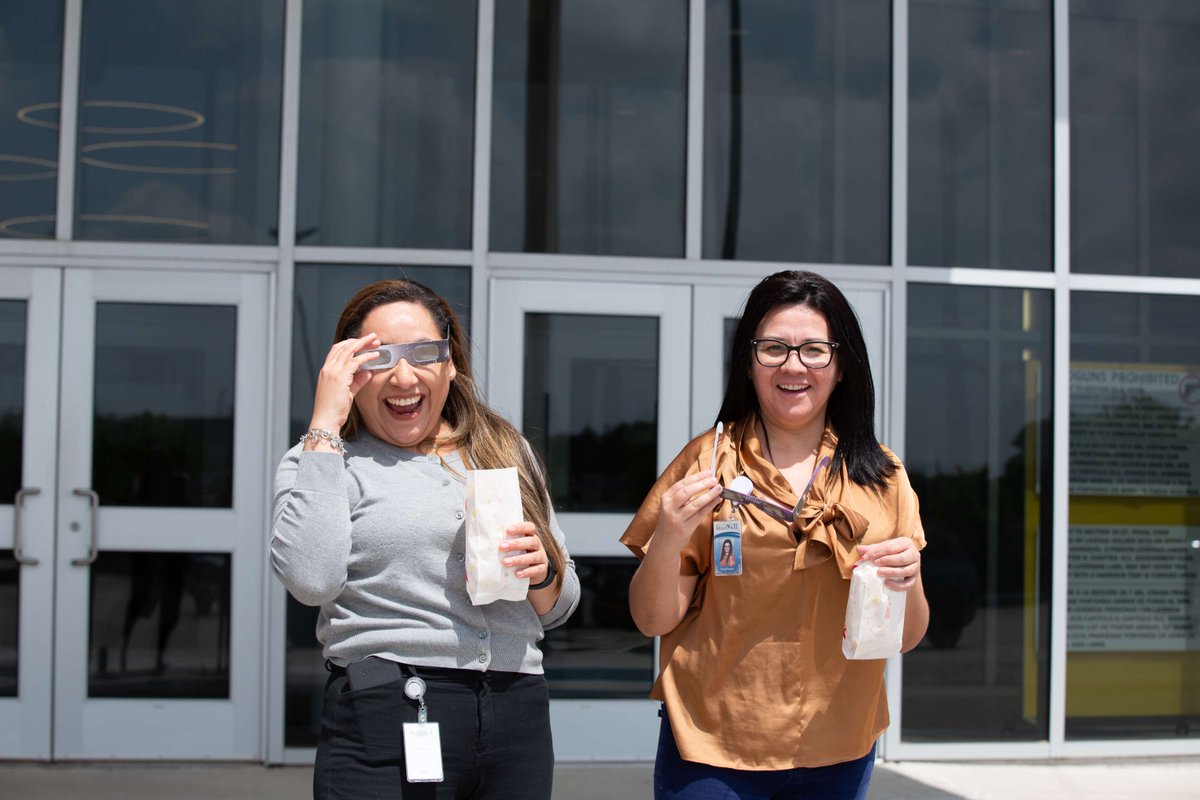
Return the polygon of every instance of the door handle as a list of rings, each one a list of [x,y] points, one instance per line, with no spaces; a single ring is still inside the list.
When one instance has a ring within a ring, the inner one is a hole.
[[[87,566],[91,564],[97,559],[98,553],[97,549],[99,497],[95,491],[84,488],[77,488],[73,490],[73,494],[78,496],[87,497],[89,501],[91,524],[89,551],[87,557],[72,559],[71,564],[75,566]]]
[[[39,563],[38,559],[25,556],[22,551],[22,535],[21,516],[24,497],[40,494],[41,489],[37,488],[21,488],[15,493],[14,502],[13,542],[14,558],[20,564],[32,566]]]

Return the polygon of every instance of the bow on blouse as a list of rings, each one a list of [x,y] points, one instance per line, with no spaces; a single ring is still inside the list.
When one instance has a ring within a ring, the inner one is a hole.
[[[815,485],[796,516],[795,525],[799,535],[799,542],[795,556],[794,569],[800,571],[817,565],[835,555],[842,578],[849,579],[855,565],[859,560],[855,546],[863,538],[869,526],[869,519],[841,503],[828,503],[819,489]]]

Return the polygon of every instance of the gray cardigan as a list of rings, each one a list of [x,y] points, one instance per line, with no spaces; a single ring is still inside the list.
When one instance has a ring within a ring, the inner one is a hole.
[[[465,584],[465,470],[456,452],[446,459],[447,469],[436,458],[397,448],[364,432],[347,444],[345,457],[329,452],[304,452],[299,444],[286,453],[276,473],[270,555],[274,571],[297,601],[321,608],[316,633],[326,657],[339,666],[373,655],[421,666],[542,674],[542,654],[536,645],[545,630],[563,624],[579,603],[580,587],[573,562],[568,558],[559,599],[545,616],[539,617],[527,600],[471,605]],[[565,550],[564,537],[551,511],[551,533]]]

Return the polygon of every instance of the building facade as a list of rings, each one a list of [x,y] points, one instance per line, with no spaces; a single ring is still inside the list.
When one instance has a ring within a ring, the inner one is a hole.
[[[713,424],[726,373],[726,344],[747,291],[779,269],[814,269],[842,286],[863,322],[876,381],[878,435],[904,458],[922,502],[931,629],[921,647],[888,665],[891,726],[881,746],[885,758],[1021,758],[1200,753],[1200,139],[1200,5],[1182,0],[356,0],[0,1],[0,435],[0,758],[311,760],[325,675],[311,610],[288,598],[265,561],[273,467],[306,425],[316,377],[342,304],[366,282],[403,274],[442,292],[466,322],[489,400],[520,426],[547,461],[554,499],[585,589],[578,613],[543,642],[560,760],[653,759],[655,642],[637,633],[626,607],[635,560],[616,542],[651,482],[685,441]]]

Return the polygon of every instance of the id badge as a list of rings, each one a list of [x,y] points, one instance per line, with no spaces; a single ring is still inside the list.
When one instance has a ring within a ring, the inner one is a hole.
[[[714,542],[714,575],[719,576],[736,576],[742,574],[741,529],[740,521],[736,519],[718,520],[713,522]]]
[[[403,723],[404,753],[407,779],[410,783],[439,782],[444,780],[440,743],[439,725],[435,722]]]

